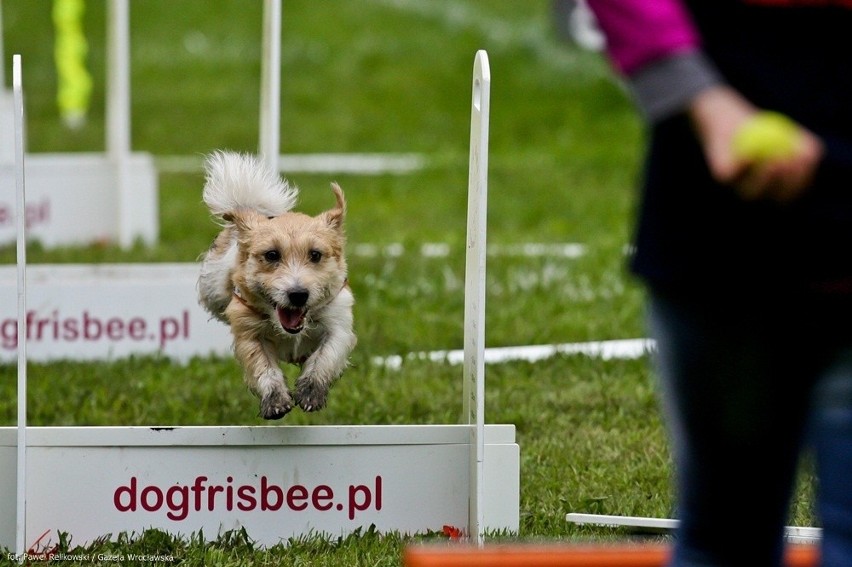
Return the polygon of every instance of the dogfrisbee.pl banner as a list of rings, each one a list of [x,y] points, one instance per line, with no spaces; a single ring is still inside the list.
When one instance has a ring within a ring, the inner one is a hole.
[[[36,361],[64,359],[79,360],[102,360],[141,354],[159,354],[181,361],[197,356],[230,354],[231,336],[227,325],[212,319],[198,304],[196,287],[198,264],[178,264],[33,265],[27,266],[28,304],[26,319],[28,342],[28,359]],[[0,267],[0,361],[15,361],[18,341],[17,330],[16,275],[14,266]]]
[[[30,428],[28,432],[27,486],[27,548],[31,550],[36,538],[48,533],[39,543],[43,548],[65,531],[80,545],[107,534],[137,533],[152,527],[186,535],[201,531],[212,540],[225,531],[243,528],[262,545],[273,545],[287,538],[313,532],[337,536],[374,525],[379,531],[423,532],[449,525],[463,529],[468,523],[468,475],[459,473],[467,469],[469,427],[460,425],[405,426],[211,427],[169,428],[130,427]],[[519,450],[513,425],[490,425],[486,427],[485,517],[488,528],[518,530],[519,501]],[[0,428],[0,545],[11,547],[15,531],[15,428]]]

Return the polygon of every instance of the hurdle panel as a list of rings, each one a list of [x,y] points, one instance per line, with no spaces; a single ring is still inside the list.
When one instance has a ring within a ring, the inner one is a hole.
[[[159,264],[34,265],[27,267],[29,303],[26,320],[29,326],[28,360],[44,362],[58,359],[75,360],[106,360],[134,355],[157,355],[184,362],[195,356],[231,356],[231,333],[227,326],[217,322],[199,305],[197,297],[198,265],[189,263],[163,263]],[[18,344],[15,322],[15,266],[1,266],[0,271],[0,361],[13,362]]]
[[[31,237],[38,240],[46,247],[87,244],[104,241],[115,241],[125,248],[138,239],[150,244],[157,241],[159,230],[158,179],[152,156],[142,152],[131,152],[130,135],[130,98],[129,17],[128,0],[110,0],[107,4],[109,15],[107,52],[109,67],[107,75],[106,141],[107,151],[99,153],[40,153],[27,155],[27,168],[29,197],[26,210]],[[9,130],[4,128],[0,137],[0,242],[14,242],[16,235],[14,222],[10,222],[15,210],[14,199],[10,188],[14,170],[13,153],[7,150]],[[4,126],[9,119],[7,98],[4,94],[0,99],[0,126]]]
[[[26,422],[26,373],[19,370],[19,426],[0,428],[0,543],[19,552],[47,543],[42,534],[67,533],[81,546],[97,538],[154,528],[185,535],[202,532],[212,539],[224,531],[243,528],[261,545],[274,545],[287,538],[314,533],[340,536],[371,525],[382,531],[413,533],[439,530],[450,524],[479,541],[484,530],[519,530],[520,458],[513,425],[484,425],[484,395],[483,352],[484,262],[465,276],[479,282],[465,287],[476,292],[478,329],[465,344],[479,362],[463,405],[473,398],[476,423],[449,425],[205,427],[27,427]],[[24,304],[17,307],[18,355],[25,367],[31,332],[69,331],[63,320],[38,319],[38,311]],[[150,272],[141,276],[125,266],[120,276],[130,288],[141,286],[139,293],[170,297],[158,289]],[[131,331],[134,324],[122,325],[120,317],[112,324],[99,321],[101,331],[114,336],[120,328]],[[79,293],[91,287],[86,266],[69,268],[77,271]],[[471,232],[481,234],[475,252],[484,258],[484,214]],[[21,142],[15,165],[23,182],[23,148]],[[477,144],[479,166],[487,162],[487,145]],[[20,221],[16,235],[20,247],[25,243],[25,223]],[[134,323],[139,340],[156,340],[143,331],[144,325]],[[26,258],[18,258],[17,273],[25,273]],[[485,191],[485,182],[471,184],[469,191]],[[474,82],[474,105],[484,105]],[[477,53],[477,66],[488,62],[484,52]],[[480,120],[480,131],[487,133],[487,113]],[[484,194],[473,198],[484,206]],[[109,297],[109,289],[100,291],[99,297]],[[211,322],[211,326],[224,331],[225,327]],[[20,204],[27,204],[21,188]],[[481,166],[476,177],[487,175]],[[88,312],[90,325],[96,316]]]
[[[54,539],[60,531],[69,533],[82,546],[106,534],[137,533],[150,528],[186,535],[202,531],[211,540],[224,531],[242,528],[261,545],[274,545],[285,539],[311,533],[324,533],[336,537],[374,524],[378,530],[420,533],[450,525],[464,529],[468,521],[468,491],[469,427],[462,425],[395,425],[391,426],[133,427],[29,427],[27,432],[26,543],[49,531]],[[483,506],[486,529],[518,530],[519,452],[513,425],[487,425],[485,431],[485,476],[489,488]],[[15,487],[13,482],[16,444],[15,427],[0,428],[0,545],[11,547],[14,540]]]
[[[131,153],[122,160],[127,171],[125,195],[119,196],[116,190],[116,164],[106,153],[27,153],[28,202],[26,207],[27,221],[31,237],[47,247],[86,244],[96,241],[111,241],[117,233],[118,217],[111,212],[118,210],[120,203],[133,212],[123,220],[123,230],[149,243],[156,241],[159,223],[157,175],[152,156],[145,153]],[[0,242],[15,242],[15,223],[5,222],[15,208],[4,190],[0,195]],[[0,179],[11,179],[13,164],[0,162]]]

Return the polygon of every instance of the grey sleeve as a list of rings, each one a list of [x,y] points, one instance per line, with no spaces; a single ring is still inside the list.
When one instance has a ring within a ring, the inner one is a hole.
[[[695,95],[704,89],[724,83],[724,79],[710,60],[699,51],[694,51],[679,54],[655,61],[641,68],[629,77],[628,83],[639,107],[650,122],[654,123],[684,110]]]

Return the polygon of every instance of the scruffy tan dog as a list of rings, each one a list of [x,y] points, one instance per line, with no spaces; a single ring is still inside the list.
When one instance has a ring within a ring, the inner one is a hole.
[[[213,215],[225,222],[223,229],[203,257],[199,282],[200,302],[213,316],[229,324],[233,334],[235,356],[245,370],[245,382],[260,399],[260,412],[264,419],[280,419],[297,404],[305,411],[317,411],[326,405],[329,389],[347,366],[348,358],[356,343],[353,327],[353,295],[348,285],[346,261],[344,255],[345,237],[343,224],[346,210],[343,192],[337,184],[332,184],[337,206],[314,217],[292,211],[299,191],[253,156],[218,151],[207,158],[203,199]],[[291,396],[279,361],[302,365]]]

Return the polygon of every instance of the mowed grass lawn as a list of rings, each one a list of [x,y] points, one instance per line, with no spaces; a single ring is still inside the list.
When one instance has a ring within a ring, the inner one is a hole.
[[[582,243],[585,253],[579,257],[498,255],[488,259],[487,346],[527,345],[643,337],[642,290],[624,268],[641,153],[642,125],[624,92],[600,55],[583,51],[554,37],[550,0],[356,0],[288,0],[283,4],[282,153],[398,152],[423,154],[428,164],[423,170],[401,175],[284,174],[302,189],[301,207],[312,214],[332,205],[329,181],[341,183],[349,201],[348,232],[351,244],[404,245],[404,255],[349,258],[359,340],[351,368],[334,390],[328,408],[317,414],[292,413],[284,424],[457,423],[461,412],[461,368],[418,360],[393,371],[373,362],[374,357],[455,348],[462,345],[464,254],[471,70],[476,49],[488,50],[492,73],[488,242],[505,248],[520,243]],[[487,367],[487,421],[516,424],[521,454],[520,531],[500,538],[569,541],[626,536],[609,530],[575,526],[564,521],[567,512],[671,517],[670,456],[658,411],[650,361],[561,356],[533,363],[515,362]],[[261,1],[137,0],[131,3],[133,148],[156,156],[198,156],[218,148],[257,150]],[[98,363],[31,364],[29,422],[38,425],[259,425],[255,401],[241,385],[240,371],[231,359],[196,359],[183,366],[153,357]],[[49,0],[3,0],[4,52],[23,54],[30,151],[100,151],[104,145],[105,1],[88,1],[84,24],[90,44],[88,61],[95,83],[87,126],[74,132],[61,126],[56,107]],[[171,553],[185,565],[398,565],[404,545],[422,538],[364,530],[346,538],[308,537],[263,550],[252,543],[251,534],[229,533],[210,545],[198,537],[178,538],[158,532],[126,535],[88,547],[89,553]],[[200,202],[202,173],[192,170],[160,173],[161,243],[124,250],[108,245],[52,250],[31,246],[30,262],[193,262],[217,232]],[[0,366],[0,421],[11,425],[15,418],[15,366]],[[803,482],[790,522],[811,526],[809,482]],[[425,242],[448,245],[446,257],[424,259],[418,251]],[[4,263],[14,263],[14,248],[0,250]]]

